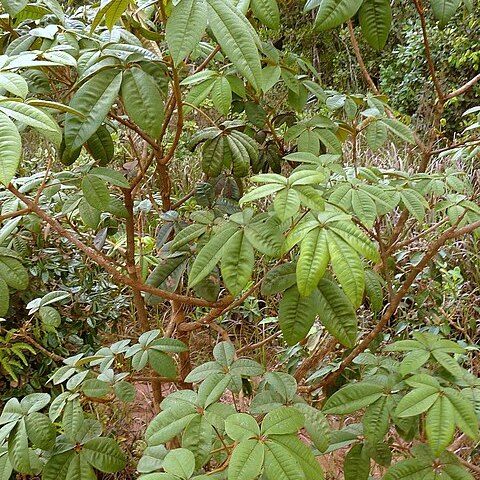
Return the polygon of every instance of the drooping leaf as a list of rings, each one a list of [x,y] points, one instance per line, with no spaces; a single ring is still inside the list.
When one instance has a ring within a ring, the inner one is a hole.
[[[216,38],[223,50],[230,60],[248,80],[256,90],[260,90],[263,84],[263,77],[259,54],[256,44],[259,44],[258,36],[246,19],[235,6],[229,2],[221,0],[207,0],[209,8],[208,11],[209,24]]]
[[[162,95],[154,79],[140,68],[132,68],[124,72],[121,87],[121,93],[126,112],[133,121],[148,134],[155,139],[159,136],[162,127],[164,114]]]
[[[122,74],[114,69],[107,69],[97,73],[80,87],[71,100],[70,106],[82,113],[83,117],[81,117],[67,113],[65,119],[65,141],[67,149],[73,151],[79,148],[96,132],[103,122],[116,98],[122,82]]]
[[[377,50],[381,50],[385,46],[391,26],[392,16],[392,12],[389,0],[365,0],[362,4],[358,12],[359,20],[363,35],[370,45]],[[376,122],[372,125],[376,125],[379,122]]]
[[[272,29],[276,30],[279,28],[280,20],[280,15],[278,6],[276,0],[251,0],[251,6],[254,16],[260,20],[264,25]]]
[[[433,13],[435,18],[439,23],[439,28],[444,28],[446,25],[456,12],[461,4],[461,0],[431,0],[431,5]]]
[[[15,175],[20,161],[21,149],[22,147],[21,138],[15,125],[6,115],[0,113],[0,182],[7,186]]]
[[[290,345],[294,345],[305,337],[308,333],[313,324],[316,315],[319,310],[319,295],[316,289],[308,296],[302,297],[296,286],[291,286],[284,294],[279,306],[279,324],[286,342]]]
[[[362,0],[324,0],[318,3],[318,9],[315,21],[315,27],[320,31],[324,31],[336,27],[340,25],[350,18],[354,16],[362,4]]]
[[[192,51],[199,43],[205,31],[207,24],[207,3],[203,0],[181,0],[174,5],[166,27],[166,40],[175,66],[178,66]]]

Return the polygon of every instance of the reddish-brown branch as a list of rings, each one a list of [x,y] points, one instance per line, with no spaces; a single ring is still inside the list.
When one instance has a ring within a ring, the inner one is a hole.
[[[11,183],[8,188],[11,192],[26,204],[30,211],[38,215],[41,219],[47,223],[59,234],[64,237],[86,254],[89,258],[107,271],[111,275],[113,280],[117,282],[152,294],[168,300],[174,300],[191,305],[203,307],[225,308],[230,302],[230,296],[216,302],[210,302],[203,299],[178,294],[152,287],[141,282],[136,282],[129,277],[121,273],[113,264],[108,261],[96,250],[81,242],[78,238],[65,228],[55,219],[39,207],[34,205],[32,201],[24,195],[19,192]]]

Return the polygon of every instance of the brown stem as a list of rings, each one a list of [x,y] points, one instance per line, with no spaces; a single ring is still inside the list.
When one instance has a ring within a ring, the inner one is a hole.
[[[141,282],[135,282],[128,276],[123,274],[111,263],[96,250],[90,247],[82,242],[68,230],[62,226],[59,222],[39,207],[35,205],[30,199],[18,191],[11,183],[8,188],[11,192],[26,204],[30,211],[38,215],[41,219],[47,223],[59,234],[64,237],[86,254],[89,258],[102,267],[111,275],[113,280],[117,282],[152,294],[168,300],[176,300],[190,305],[194,305],[204,307],[223,308],[231,303],[231,298],[228,296],[216,302],[210,302],[203,299],[178,294],[152,287]]]
[[[331,337],[329,340],[327,335],[327,337],[315,350],[312,354],[303,361],[297,369],[294,374],[295,379],[299,381],[305,378],[306,374],[313,368],[317,366],[329,353],[333,351],[338,342],[335,338]]]
[[[480,81],[480,74],[477,74],[477,75],[460,87],[446,95],[445,95],[444,99],[447,100],[453,98],[462,94],[466,92],[467,91],[478,82]]]

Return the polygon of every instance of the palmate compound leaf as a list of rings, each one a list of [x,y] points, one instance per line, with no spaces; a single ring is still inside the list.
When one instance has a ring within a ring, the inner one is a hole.
[[[22,147],[21,138],[15,125],[6,115],[0,113],[0,182],[6,186],[14,176],[20,161],[21,149]]]
[[[372,404],[384,395],[384,386],[367,382],[356,383],[350,384],[342,388],[327,399],[322,410],[326,414],[335,414],[340,415],[352,413],[360,409]]]
[[[175,66],[178,66],[191,52],[199,43],[205,31],[208,15],[206,0],[181,0],[172,6],[172,12],[168,20],[166,28],[166,40]]]

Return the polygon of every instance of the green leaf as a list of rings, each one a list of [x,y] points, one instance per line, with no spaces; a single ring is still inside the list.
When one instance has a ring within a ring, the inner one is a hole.
[[[222,366],[217,362],[206,362],[193,369],[187,376],[184,381],[191,383],[192,382],[199,382],[205,380],[209,376],[214,373],[222,373],[223,371]]]
[[[15,17],[27,6],[28,2],[28,0],[2,0],[1,3],[4,9],[11,17]]]
[[[5,90],[23,99],[27,96],[28,92],[28,85],[24,78],[20,75],[15,73],[9,72],[0,72],[0,88]]]
[[[356,315],[350,300],[346,296],[344,292],[333,282],[324,278],[319,282],[318,289],[319,293],[318,304],[318,314],[320,322],[325,326],[328,331],[344,345],[350,348],[354,345],[357,335],[357,320]]]
[[[262,215],[259,215],[254,218],[245,226],[244,231],[246,237],[255,249],[261,253],[270,257],[274,257],[278,256],[282,243],[284,239],[278,219]]]
[[[7,283],[2,279],[4,278],[0,278],[0,317],[5,317],[9,309],[9,291]]]
[[[80,112],[85,117],[81,117],[67,113],[65,119],[65,142],[68,150],[73,151],[81,147],[99,128],[103,122],[116,98],[122,82],[122,74],[116,70],[112,69],[107,69],[97,73],[80,87],[71,100],[70,106]]]
[[[54,446],[56,434],[55,428],[49,417],[38,412],[33,412],[25,417],[25,426],[28,437],[34,445],[44,450],[48,450]]]
[[[308,296],[303,298],[295,285],[286,290],[280,303],[278,315],[280,327],[285,340],[289,345],[293,345],[305,338],[313,324],[316,315],[319,310],[319,295],[316,289]]]
[[[383,478],[383,480],[423,480],[431,477],[427,476],[432,474],[432,467],[430,463],[425,463],[425,460],[421,460],[416,458],[409,458],[409,459],[401,461],[389,468],[386,474]]]
[[[425,215],[425,210],[428,204],[421,194],[412,189],[405,189],[401,191],[401,198],[403,203],[409,212],[420,222],[424,221]]]
[[[263,84],[263,77],[260,59],[256,44],[260,44],[257,34],[240,11],[229,2],[222,0],[207,0],[209,8],[208,11],[209,25],[222,49],[241,74],[245,76],[258,92]]]
[[[229,83],[226,77],[222,76],[215,80],[212,89],[212,97],[213,103],[218,112],[225,116],[227,115],[231,105],[232,99],[232,91]]]
[[[204,408],[206,408],[219,400],[231,383],[232,378],[229,374],[217,373],[218,374],[213,374],[206,378],[200,386],[198,390],[198,404]]]
[[[455,412],[455,421],[459,428],[461,430],[469,437],[473,440],[477,440],[479,435],[478,428],[478,421],[472,403],[459,392],[451,388],[445,388],[444,391],[445,395],[451,403]]]
[[[94,378],[90,379],[84,381],[82,385],[82,389],[84,393],[87,397],[94,398],[101,398],[106,396],[111,390],[111,388],[109,384],[103,381]]]
[[[268,296],[283,292],[284,291],[292,286],[296,284],[296,267],[295,263],[286,263],[275,266],[268,270],[263,280],[261,290],[262,295]]]
[[[370,471],[370,458],[366,452],[363,444],[356,444],[350,449],[345,458],[344,467],[344,474],[345,480],[368,480]]]
[[[389,425],[390,407],[389,397],[385,396],[382,396],[368,407],[362,419],[363,431],[366,438],[369,442],[376,443],[383,441],[383,439],[388,430]]]
[[[5,479],[7,479],[11,478],[11,475],[13,471],[8,454],[7,452],[3,452],[0,456],[0,478]]]
[[[393,118],[383,118],[377,121],[384,123],[391,132],[400,138],[409,143],[416,143],[412,132],[409,127],[397,120]]]
[[[428,386],[422,386],[424,387],[416,388],[401,399],[396,408],[395,413],[400,418],[418,415],[429,409],[436,401],[440,394],[436,387]]]
[[[362,190],[354,190],[351,197],[353,211],[359,220],[368,228],[372,228],[376,218],[376,208],[375,203],[371,197],[367,193]]]
[[[186,480],[191,477],[195,469],[195,458],[193,453],[185,448],[179,448],[169,451],[164,460],[162,466],[165,471],[166,472]]]
[[[441,366],[449,372],[456,377],[461,378],[465,372],[455,359],[443,351],[439,350],[433,350],[432,354]]]
[[[308,296],[317,286],[320,280],[323,276],[327,268],[330,257],[327,239],[327,233],[324,229],[316,228],[306,234],[301,243],[300,248],[300,254],[296,269],[296,274],[298,285],[298,290],[302,296]]]
[[[93,469],[89,464],[86,459],[84,455],[80,454],[75,454],[72,458],[68,465],[68,469],[65,478],[69,480],[96,480],[97,477]]]
[[[207,24],[207,3],[203,0],[181,0],[172,7],[172,12],[167,22],[166,31],[166,40],[175,66],[178,66],[192,51],[199,43],[205,31]]]
[[[0,276],[8,286],[17,290],[24,290],[28,287],[29,279],[27,270],[23,266],[17,259],[9,257],[4,256],[0,256]]]
[[[260,429],[255,419],[251,415],[244,413],[240,413],[229,416],[225,421],[225,430],[228,436],[233,440],[238,441],[242,441],[247,439],[256,437],[260,435]]]
[[[234,362],[230,369],[230,373],[233,375],[249,377],[257,376],[262,375],[265,371],[262,365],[255,361],[251,360],[247,358],[240,358]]]
[[[254,266],[254,251],[252,245],[246,237],[244,230],[240,230],[233,235],[225,244],[223,248],[221,263],[221,272],[225,285],[231,294],[235,296],[244,288],[251,278]]]
[[[82,453],[91,465],[102,472],[109,473],[114,473],[123,469],[126,464],[126,459],[125,455],[116,441],[111,438],[99,437],[101,438],[95,438],[85,443],[82,448]]]
[[[283,447],[288,453],[297,463],[305,475],[305,479],[323,480],[324,477],[322,469],[319,463],[313,454],[311,449],[294,435],[274,435],[269,437],[272,442],[268,442],[268,444],[274,443]]]
[[[260,20],[264,25],[274,30],[278,30],[280,23],[280,15],[278,6],[276,0],[251,0],[251,6],[254,16]]]
[[[9,436],[8,443],[8,452],[11,464],[16,471],[26,474],[32,474],[33,472],[28,445],[28,439],[24,421],[20,421]]]
[[[446,396],[439,396],[428,412],[425,423],[426,427],[427,439],[434,455],[437,457],[443,452],[453,439],[455,428],[455,411],[453,405]]]
[[[157,415],[149,425],[145,433],[145,438],[149,445],[152,446],[163,444],[170,440],[186,427],[193,417],[197,415],[195,406],[192,404],[180,403],[174,408],[170,408]]]
[[[315,22],[315,26],[317,30],[322,31],[337,27],[350,18],[354,16],[362,4],[362,0],[323,0],[319,2],[319,6]]]
[[[105,16],[105,24],[109,30],[112,30],[117,21],[121,18],[122,14],[125,12],[130,3],[130,0],[110,0],[104,12]]]
[[[175,379],[177,371],[175,364],[172,358],[165,353],[157,350],[151,347],[148,351],[148,362],[154,371],[160,375],[171,379]]]
[[[384,387],[381,385],[365,382],[359,382],[345,386],[328,398],[322,410],[325,414],[335,414],[340,415],[352,413],[360,409],[372,404],[384,395]]]
[[[91,207],[95,208],[101,212],[105,211],[108,207],[110,203],[110,194],[107,187],[103,181],[97,176],[88,174],[82,180],[82,191],[85,198]]]
[[[370,45],[377,50],[381,50],[385,45],[391,28],[392,14],[390,3],[388,0],[364,0],[358,12],[359,22],[362,30],[362,34]]]
[[[361,304],[363,300],[363,295],[365,287],[365,278],[362,263],[357,253],[337,235],[329,233],[327,243],[333,270],[343,289],[346,295],[352,302],[354,308],[358,308]]]
[[[252,190],[244,195],[240,200],[239,204],[241,206],[246,203],[271,195],[285,188],[285,186],[281,184],[277,183],[268,183],[270,184],[263,185]]]
[[[41,110],[29,104],[20,102],[2,99],[0,102],[0,112],[13,118],[24,124],[34,128],[46,138],[58,146],[61,142],[61,134],[60,129],[55,121],[48,115]]]
[[[15,125],[6,115],[0,113],[0,182],[7,186],[15,175],[20,159],[22,145],[21,138]]]
[[[109,132],[107,128],[103,125],[101,125],[96,132],[93,133],[91,137],[87,141],[87,147],[88,151],[93,158],[102,166],[106,165],[112,161],[114,154],[114,145],[112,137]]]
[[[303,414],[293,407],[280,407],[268,413],[263,420],[261,430],[263,435],[278,435],[295,434],[304,426],[304,418]]]
[[[414,350],[404,357],[400,365],[400,372],[404,377],[409,374],[413,372],[422,366],[427,362],[430,357],[430,352],[423,350]]]
[[[158,87],[154,79],[140,68],[132,68],[124,72],[121,87],[121,94],[126,111],[131,120],[143,130],[155,139],[158,137],[162,128],[164,112],[162,96]]]
[[[325,452],[329,446],[330,442],[330,431],[329,424],[324,414],[319,410],[306,404],[299,403],[294,406],[305,415],[305,427],[310,439],[318,450],[321,452]]]
[[[292,217],[297,214],[300,207],[300,199],[295,189],[291,188],[286,188],[276,194],[273,204],[275,212],[278,217],[282,222]]]
[[[370,123],[366,129],[366,140],[369,147],[374,151],[376,151],[384,145],[387,138],[388,132],[387,127],[382,123],[378,121],[373,121],[375,122]],[[383,0],[367,0],[368,3],[376,3]]]
[[[456,12],[461,4],[461,0],[431,0],[431,5],[433,13],[435,18],[439,23],[439,28],[444,28],[446,25]]]
[[[191,288],[197,284],[210,273],[221,258],[223,254],[225,243],[233,236],[238,227],[228,224],[223,226],[220,232],[216,233],[200,251],[195,260],[190,271],[189,278],[188,287]]]
[[[215,434],[212,425],[207,420],[203,414],[193,417],[187,426],[182,436],[182,448],[185,448],[193,453],[195,457],[195,463],[196,469],[201,468],[209,458]]]
[[[373,243],[353,222],[339,221],[332,224],[329,228],[345,241],[348,245],[366,258],[375,262],[379,262],[380,258],[379,252]]]
[[[292,454],[282,445],[273,441],[267,441],[265,444],[265,466],[264,471],[268,480],[306,480],[306,478],[301,467]]]
[[[228,480],[255,480],[259,475],[263,467],[265,451],[264,446],[258,440],[248,439],[240,442],[234,449],[231,456],[228,469]]]
[[[67,480],[66,474],[67,476],[68,469],[72,460],[76,455],[73,450],[71,450],[52,456],[47,462],[43,470],[42,475],[42,480]]]
[[[62,423],[64,430],[65,436],[70,440],[74,441],[77,433],[83,425],[84,419],[84,415],[78,398],[77,398],[67,401],[64,410],[62,419]]]

